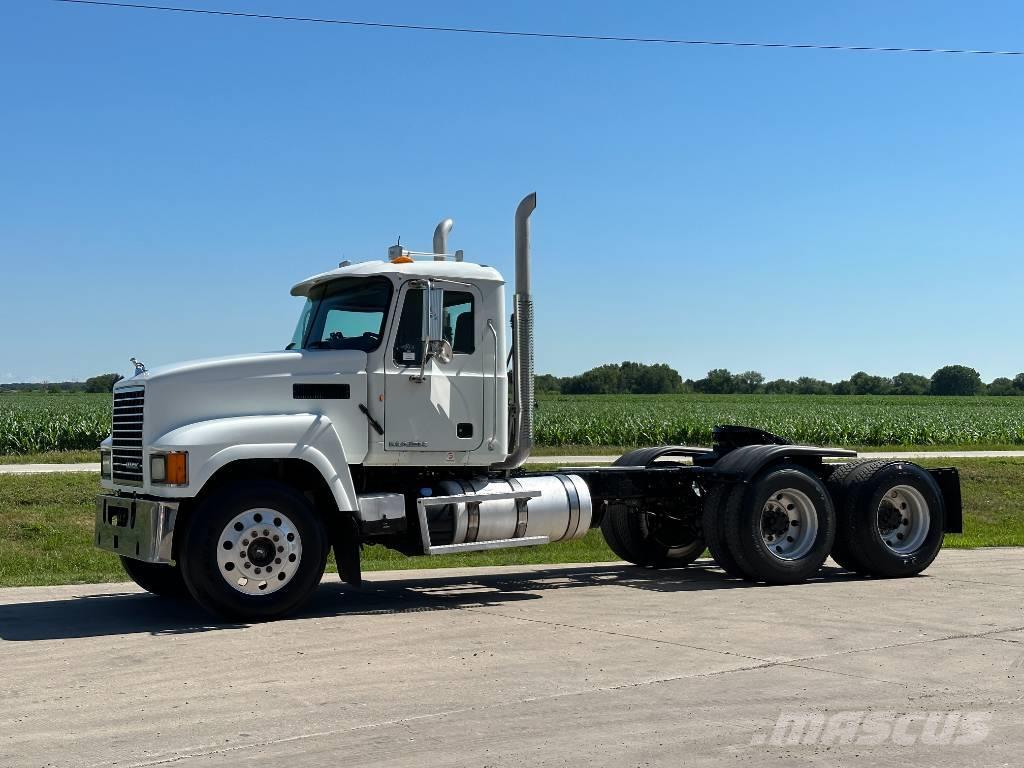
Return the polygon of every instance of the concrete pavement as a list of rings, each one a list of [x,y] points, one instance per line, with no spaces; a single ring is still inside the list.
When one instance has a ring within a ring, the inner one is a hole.
[[[945,551],[924,577],[890,581],[862,580],[830,567],[819,580],[791,587],[764,587],[728,580],[707,562],[682,571],[656,572],[612,564],[369,573],[367,589],[357,593],[328,576],[310,607],[293,619],[255,626],[219,626],[189,604],[169,603],[122,584],[0,590],[0,761],[7,768],[46,766],[508,766],[775,765],[788,766],[1016,766],[1024,749],[1024,549]],[[812,724],[803,731],[775,727],[793,713]]]
[[[100,463],[95,463],[57,464],[16,464],[0,465],[0,474],[17,474],[15,475],[54,473],[100,473]]]
[[[858,454],[862,458],[903,458],[907,459],[930,458],[1024,458],[1024,450],[1009,450],[1005,451],[967,451],[869,452]],[[0,474],[25,474],[99,472],[99,463],[81,463],[79,464],[18,464],[0,465]],[[539,464],[556,464],[564,466],[579,466],[612,463],[617,457],[613,455],[584,455],[580,456],[533,456],[530,463]]]

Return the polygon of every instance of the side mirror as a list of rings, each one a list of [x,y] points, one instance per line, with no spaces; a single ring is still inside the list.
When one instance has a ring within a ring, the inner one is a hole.
[[[420,374],[409,377],[413,381],[421,382],[425,381],[425,367],[431,358],[443,365],[452,362],[453,354],[451,343],[443,337],[443,311],[444,289],[428,283],[425,293],[423,324],[424,332],[422,361]]]
[[[447,364],[451,362],[453,358],[453,350],[449,341],[445,339],[432,339],[427,341],[426,349],[424,355],[424,360],[433,358],[442,364]]]
[[[410,380],[416,382],[424,382],[426,366],[430,359],[434,359],[441,364],[447,364],[451,362],[453,354],[452,345],[445,339],[425,339],[420,373],[417,375],[411,375]]]

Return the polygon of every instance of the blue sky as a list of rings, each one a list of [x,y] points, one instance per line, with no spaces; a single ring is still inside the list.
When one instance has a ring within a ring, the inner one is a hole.
[[[153,365],[189,358],[284,347],[301,305],[287,291],[297,280],[347,259],[381,258],[395,239],[426,250],[437,219],[455,217],[451,246],[512,276],[512,211],[521,194],[537,189],[534,259],[539,371],[569,374],[611,360],[665,361],[695,379],[712,367],[761,370],[766,376],[844,378],[854,371],[927,373],[951,361],[974,365],[986,380],[1024,370],[1020,307],[1024,296],[1024,58],[706,48],[495,38],[226,19],[63,5],[40,0],[0,1],[0,381],[78,378],[109,370],[127,372],[132,354]],[[363,2],[340,0],[183,0],[182,5],[383,21],[589,33],[912,46],[1021,48],[1024,8],[1019,3],[963,2]]]

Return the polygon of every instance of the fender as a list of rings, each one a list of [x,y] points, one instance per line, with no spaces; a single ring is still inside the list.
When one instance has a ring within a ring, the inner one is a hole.
[[[768,465],[789,458],[856,458],[857,452],[848,450],[825,448],[813,446],[785,445],[767,444],[769,445],[747,445],[732,450],[712,465],[716,472],[741,476],[743,480],[749,480]]]
[[[184,450],[189,452],[189,484],[185,486],[161,488],[161,496],[193,498],[217,471],[232,462],[249,459],[296,459],[306,461],[318,470],[328,485],[340,510],[358,510],[358,502],[343,445],[330,419],[317,413],[234,417],[197,422],[177,428],[156,439],[151,447],[155,450]]]

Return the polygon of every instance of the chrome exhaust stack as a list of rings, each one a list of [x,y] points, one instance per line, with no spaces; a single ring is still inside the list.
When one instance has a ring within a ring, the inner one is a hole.
[[[438,223],[433,234],[433,252],[435,261],[444,261],[447,250],[447,246],[448,236],[454,224],[453,219],[447,218]]]
[[[513,389],[510,415],[509,456],[502,462],[492,465],[492,469],[499,470],[515,469],[523,465],[529,457],[533,446],[534,432],[534,368],[533,307],[530,280],[531,255],[530,250],[530,226],[529,219],[536,207],[537,197],[535,192],[523,198],[518,205],[515,216],[515,270],[516,278],[513,321]]]

